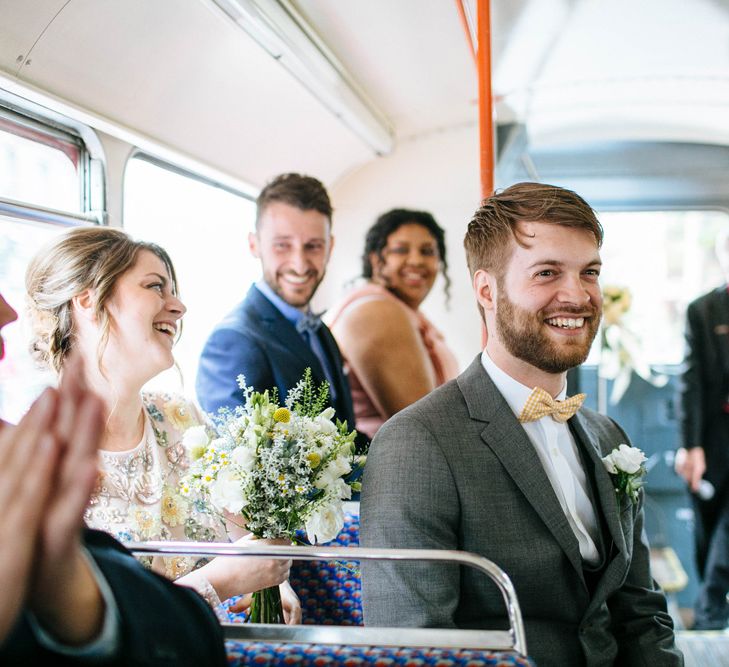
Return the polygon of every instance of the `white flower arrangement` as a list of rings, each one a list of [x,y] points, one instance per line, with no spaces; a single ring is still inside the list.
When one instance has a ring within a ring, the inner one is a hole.
[[[309,368],[302,379],[288,394],[284,408],[278,404],[276,392],[257,392],[246,386],[244,376],[239,376],[238,383],[244,394],[245,405],[234,410],[224,409],[214,419],[217,429],[217,438],[204,427],[196,426],[188,429],[183,436],[183,443],[192,462],[179,487],[181,496],[221,514],[225,512],[240,516],[246,528],[258,538],[296,538],[296,531],[305,528],[311,544],[331,541],[341,531],[344,522],[343,501],[351,498],[352,490],[359,491],[361,483],[347,480],[354,466],[361,467],[365,457],[355,457],[355,431],[349,431],[346,422],[333,422],[334,410],[327,406],[328,387],[325,382],[315,391]],[[277,587],[254,592],[249,617],[250,622],[281,623],[282,619],[280,594]]]
[[[608,284],[603,290],[603,315],[601,339],[601,354],[599,366],[599,377],[614,380],[610,400],[610,404],[617,404],[628,389],[634,373],[657,388],[667,385],[668,379],[666,375],[654,372],[646,360],[640,339],[624,320],[632,304],[632,296],[628,288]]]
[[[647,459],[644,453],[640,449],[623,443],[601,459],[607,471],[613,476],[615,483],[615,490],[619,497],[624,496],[629,498],[637,504],[639,490],[643,484],[646,471],[644,464]]]
[[[234,410],[222,410],[215,419],[218,435],[213,438],[203,426],[192,427],[184,434],[183,441],[192,462],[187,473],[180,482],[180,491],[183,496],[212,507],[214,511],[240,515],[248,530],[260,538],[294,538],[297,530],[305,528],[310,543],[319,543],[333,540],[344,525],[342,503],[351,497],[352,490],[359,490],[359,483],[345,481],[356,462],[354,454],[355,431],[349,431],[345,422],[333,422],[334,409],[325,407],[328,393],[326,384],[314,391],[309,369],[288,396],[284,407],[278,405],[275,395],[253,391],[240,376],[238,382],[245,395],[245,405]]]

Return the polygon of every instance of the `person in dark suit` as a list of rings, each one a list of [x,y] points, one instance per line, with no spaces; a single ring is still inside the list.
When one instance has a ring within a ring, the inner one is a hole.
[[[725,628],[729,620],[729,606],[727,599],[729,588],[729,285],[725,284],[691,302],[687,310],[685,368],[681,385],[682,426],[683,446],[676,454],[676,470],[686,481],[692,494],[695,520],[695,557],[701,585],[694,607],[694,630],[716,630]],[[717,236],[716,252],[725,274],[729,280],[729,230]]]
[[[225,665],[226,661],[221,629],[211,609],[195,591],[180,587],[144,569],[119,543],[104,533],[83,529],[83,512],[96,479],[96,448],[104,423],[102,402],[82,386],[80,359],[71,360],[59,391],[47,389],[15,428],[0,421],[0,502],[3,508],[0,535],[0,665],[46,664],[177,665]],[[15,313],[0,295],[0,328],[15,319]],[[0,335],[0,359],[4,352]]]
[[[650,575],[648,547],[643,536],[643,495],[619,492],[602,459],[630,440],[611,419],[584,408],[576,412],[585,395],[566,398],[566,371],[585,360],[601,320],[602,300],[599,281],[602,228],[588,204],[572,191],[543,184],[521,182],[485,200],[470,222],[464,243],[477,303],[490,333],[485,348],[464,373],[391,418],[374,437],[364,475],[361,508],[361,546],[465,550],[485,556],[504,569],[513,582],[524,619],[528,653],[540,667],[683,665],[664,597]],[[472,570],[429,563],[362,562],[364,625],[478,628],[503,628],[507,621],[499,591]],[[643,454],[630,448],[632,463]]]
[[[249,235],[251,253],[261,261],[264,278],[251,287],[245,299],[216,327],[206,343],[201,356],[196,385],[198,400],[206,411],[213,413],[222,407],[232,408],[243,403],[243,394],[235,379],[243,374],[247,385],[258,391],[277,389],[281,401],[301,378],[306,368],[310,368],[315,383],[328,382],[330,390],[330,404],[335,409],[337,418],[354,427],[354,417],[349,387],[343,372],[343,362],[337,345],[328,328],[311,311],[310,302],[325,273],[334,240],[331,234],[332,209],[328,195],[322,184],[312,177],[291,173],[277,176],[261,192],[257,200],[256,232]]]

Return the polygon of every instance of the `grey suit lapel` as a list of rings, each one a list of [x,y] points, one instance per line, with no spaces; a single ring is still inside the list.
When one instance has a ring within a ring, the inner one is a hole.
[[[534,447],[508,405],[483,368],[479,356],[458,379],[458,384],[466,402],[471,420],[485,423],[480,437],[497,457],[509,475],[560,545],[582,579],[582,562],[578,542],[568,522]]]
[[[583,414],[578,412],[569,422],[573,429],[575,436],[580,439],[590,460],[590,464],[594,466],[596,489],[607,526],[616,548],[623,554],[626,550],[626,539],[620,523],[620,509],[612,480],[601,460],[602,454],[599,444],[594,437],[587,420]],[[613,443],[615,447],[621,443]]]
[[[624,530],[622,524],[624,515],[619,504],[612,480],[601,461],[602,451],[589,425],[589,419],[581,413],[577,413],[570,421],[575,436],[581,439],[585,451],[594,467],[596,489],[604,518],[608,528],[615,550],[608,551],[606,564],[592,596],[589,609],[597,608],[622,581],[632,556],[632,540],[626,531],[632,532],[634,518],[630,509],[625,509],[625,512],[631,512],[631,517],[625,517],[626,525]],[[611,449],[621,443],[609,443]]]

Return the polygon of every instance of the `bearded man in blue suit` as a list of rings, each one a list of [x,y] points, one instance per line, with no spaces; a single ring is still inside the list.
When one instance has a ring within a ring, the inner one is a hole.
[[[331,232],[332,206],[324,186],[315,178],[294,173],[277,176],[261,192],[257,200],[256,231],[249,235],[250,251],[261,261],[263,278],[251,287],[245,299],[216,327],[206,343],[200,361],[196,387],[199,402],[206,411],[215,412],[222,407],[232,408],[243,403],[243,394],[235,379],[243,374],[247,385],[260,392],[276,388],[282,401],[301,378],[306,368],[310,368],[315,383],[328,382],[331,403],[337,418],[354,427],[354,417],[349,386],[343,372],[343,362],[337,345],[329,330],[311,310],[310,302],[323,278],[334,242]]]

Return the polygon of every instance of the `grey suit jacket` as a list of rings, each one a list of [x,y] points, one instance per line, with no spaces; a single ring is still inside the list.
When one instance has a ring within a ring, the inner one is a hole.
[[[583,408],[569,423],[581,446],[585,468],[594,483],[597,509],[604,519],[603,567],[594,581],[586,581],[577,542],[530,440],[481,365],[479,356],[464,373],[393,417],[377,433],[368,456],[361,502],[361,545],[371,547],[459,549],[482,554],[501,566],[513,580],[525,621],[528,651],[538,665],[682,665],[684,660],[674,644],[672,621],[666,612],[665,599],[650,576],[648,548],[643,538],[642,496],[638,506],[619,500],[599,458],[629,438],[611,420]],[[503,602],[495,586],[475,570],[438,564],[362,562],[365,625],[483,628],[507,627]]]

